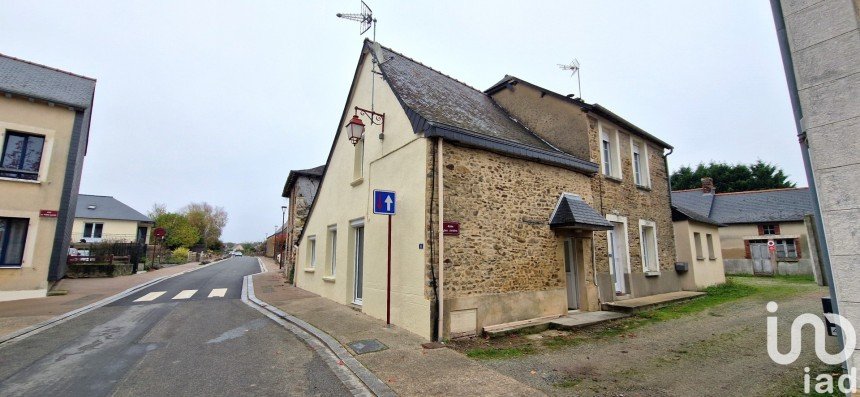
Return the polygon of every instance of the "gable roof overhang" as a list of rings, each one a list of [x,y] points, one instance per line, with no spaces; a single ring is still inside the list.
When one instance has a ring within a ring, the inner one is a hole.
[[[686,208],[675,204],[671,205],[671,214],[673,222],[684,221],[691,221],[718,227],[725,227],[726,225],[707,217],[701,215],[692,210]]]
[[[507,88],[511,88],[520,83],[524,84],[542,92],[543,93],[578,106],[582,110],[587,113],[592,113],[603,118],[640,137],[656,143],[666,149],[674,149],[671,145],[644,130],[604,107],[596,103],[590,104],[580,99],[574,98],[557,93],[526,81],[514,76],[507,75],[500,81],[484,91],[489,95]]]
[[[325,165],[322,165],[314,168],[299,170],[291,170],[285,183],[284,187],[282,191],[282,197],[286,198],[290,198],[290,193],[294,186],[300,176],[305,176],[311,178],[320,179],[324,173]]]
[[[589,230],[596,231],[611,230],[614,226],[594,209],[585,202],[580,196],[568,193],[563,193],[560,197],[554,210],[550,218],[550,229],[568,229]]]

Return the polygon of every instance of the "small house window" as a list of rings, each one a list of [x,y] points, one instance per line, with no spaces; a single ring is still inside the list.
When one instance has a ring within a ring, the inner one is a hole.
[[[778,225],[774,224],[763,224],[765,225],[760,225],[760,235],[774,235],[779,234],[779,230]]]
[[[782,239],[778,240],[775,240],[776,254],[778,259],[795,259],[799,258],[796,243],[794,239]]]
[[[604,175],[612,175],[612,165],[611,144],[607,136],[602,141],[603,165]]]
[[[28,180],[37,180],[39,173],[45,137],[41,136],[19,133],[7,132],[4,141],[2,156],[0,159],[0,177]]]
[[[88,238],[98,239],[102,238],[103,228],[103,223],[85,223],[83,237]]]
[[[364,155],[364,139],[360,139],[354,146],[354,159],[353,180],[356,181],[363,177]]]
[[[716,260],[715,249],[714,251],[713,235],[711,234],[706,234],[706,240],[709,258],[709,260]]]
[[[308,268],[315,268],[316,262],[316,237],[311,235],[308,239]]]
[[[659,272],[659,265],[657,253],[656,228],[656,224],[651,221],[640,220],[640,242],[642,253],[642,258],[643,268],[645,272]]]
[[[602,123],[598,122],[598,128],[600,132],[600,146],[602,173],[607,176],[619,179],[622,179],[620,159],[620,153],[618,147],[618,131],[616,130],[604,127]]]
[[[328,234],[328,249],[327,249],[329,257],[328,264],[328,276],[334,276],[336,271],[337,257],[337,231],[336,227],[330,227]]]
[[[0,218],[0,268],[5,267],[21,267],[23,262],[25,242],[29,224],[29,219],[23,218]]]
[[[637,186],[650,187],[648,156],[648,150],[646,145],[642,142],[638,141],[634,141],[631,136],[631,144],[632,162],[634,182]]]
[[[704,260],[703,249],[702,244],[701,237],[700,233],[696,232],[694,234],[694,239],[696,258],[698,260]]]

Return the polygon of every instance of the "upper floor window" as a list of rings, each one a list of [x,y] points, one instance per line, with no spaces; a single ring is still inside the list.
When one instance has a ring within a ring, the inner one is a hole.
[[[0,177],[3,177],[28,180],[38,180],[39,170],[41,162],[45,137],[41,136],[7,131],[4,141],[2,155],[0,159]]]
[[[620,153],[618,147],[618,133],[616,130],[604,127],[601,123],[598,123],[598,127],[600,132],[600,147],[602,172],[604,175],[619,179],[622,177],[620,163]]]
[[[354,146],[354,155],[353,176],[353,180],[357,181],[363,178],[364,156],[364,139],[360,139]]]
[[[637,186],[650,187],[648,156],[647,146],[641,142],[635,141],[631,137],[631,144],[632,162],[634,181]]]
[[[0,218],[0,268],[5,267],[21,267],[23,263],[24,251],[24,247],[29,224],[29,219],[21,218]]]
[[[759,225],[759,234],[762,235],[775,235],[779,234],[779,226],[776,224],[762,224],[764,225]]]

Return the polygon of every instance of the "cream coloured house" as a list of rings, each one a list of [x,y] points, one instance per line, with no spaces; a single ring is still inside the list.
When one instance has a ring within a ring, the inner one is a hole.
[[[106,241],[115,242],[128,242],[149,243],[150,231],[154,225],[153,220],[111,196],[84,195],[80,194],[77,202],[74,225],[71,236],[73,242],[85,242],[89,243]]]
[[[297,234],[295,285],[431,339],[475,335],[488,328],[518,321],[566,315],[569,310],[598,311],[603,303],[681,290],[681,276],[674,269],[675,256],[664,150],[672,147],[602,107],[541,90],[512,77],[487,91],[480,91],[390,49],[365,41],[318,189],[303,229]],[[394,191],[396,214],[390,218],[373,212],[375,190]],[[565,121],[551,128],[537,119],[549,109]],[[364,134],[353,143],[344,128],[364,123]],[[391,229],[389,267],[388,225]]]
[[[89,78],[0,54],[0,146],[0,248],[0,301],[45,296],[51,282],[63,277],[66,270],[66,261],[84,156],[87,148],[91,110],[96,81]]]

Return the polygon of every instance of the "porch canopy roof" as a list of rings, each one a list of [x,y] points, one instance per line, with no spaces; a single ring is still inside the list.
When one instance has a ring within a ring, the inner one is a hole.
[[[614,226],[585,202],[580,196],[572,194],[564,193],[560,198],[556,206],[550,219],[550,225],[551,229],[559,229],[563,228],[572,229],[595,230],[610,230]]]

